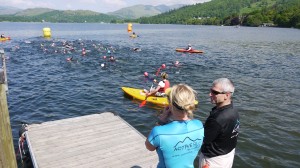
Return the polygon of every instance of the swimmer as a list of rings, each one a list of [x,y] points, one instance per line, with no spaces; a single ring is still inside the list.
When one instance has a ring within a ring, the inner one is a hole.
[[[174,66],[178,67],[180,65],[179,61],[175,61],[174,64]]]
[[[106,65],[105,63],[101,63],[100,65],[103,69]]]
[[[133,48],[133,51],[141,51],[141,49],[139,48]]]
[[[66,59],[68,60],[66,61],[71,62],[73,60],[73,56]]]
[[[144,72],[144,76],[147,77],[149,76],[148,72]]]
[[[113,57],[115,56],[110,56],[109,60],[113,62],[117,60]]]
[[[149,76],[148,72],[144,72],[144,78],[145,76],[144,81],[144,82],[148,82],[148,81],[156,83],[157,82],[156,79],[153,78]]]
[[[83,47],[82,53],[83,57],[86,53],[86,52],[84,48]]]

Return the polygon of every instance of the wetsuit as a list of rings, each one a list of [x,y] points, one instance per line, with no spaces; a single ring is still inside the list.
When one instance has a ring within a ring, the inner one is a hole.
[[[158,148],[156,150],[159,157],[159,162],[156,168],[194,168],[194,161],[203,142],[204,130],[202,123],[198,120],[188,120],[184,121],[173,121],[165,125],[161,126],[155,126],[148,137],[149,142],[154,146]]]
[[[204,156],[209,157],[209,158],[227,154],[233,150],[236,147],[237,143],[237,139],[239,131],[239,115],[236,109],[234,109],[232,103],[231,104],[218,108],[214,107],[210,113],[210,114],[205,123],[205,136],[201,150]]]

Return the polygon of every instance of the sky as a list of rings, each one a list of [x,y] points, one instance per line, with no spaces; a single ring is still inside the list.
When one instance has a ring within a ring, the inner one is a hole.
[[[0,6],[8,6],[23,9],[41,7],[62,10],[91,10],[93,11],[102,13],[113,12],[122,8],[128,7],[141,4],[144,5],[151,5],[155,6],[163,4],[165,5],[184,4],[193,4],[206,2],[211,0],[0,0]]]

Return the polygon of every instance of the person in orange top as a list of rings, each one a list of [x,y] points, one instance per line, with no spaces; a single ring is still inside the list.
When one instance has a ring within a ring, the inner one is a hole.
[[[150,91],[144,90],[146,94],[146,97],[153,95],[161,97],[165,96],[165,93],[166,89],[170,87],[170,82],[166,79],[168,78],[168,74],[165,72],[164,71],[161,75],[161,77],[163,80],[159,82],[157,87],[154,89],[150,89]]]

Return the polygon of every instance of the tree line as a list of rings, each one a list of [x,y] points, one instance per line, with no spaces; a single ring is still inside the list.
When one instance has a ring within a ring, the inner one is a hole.
[[[136,22],[147,24],[180,24],[203,25],[226,25],[230,26],[234,25],[253,26],[261,26],[265,25],[267,26],[290,27],[300,28],[300,0],[213,0],[206,3],[193,5],[184,7],[177,10],[170,11],[166,13],[151,17],[143,17],[136,20]]]

